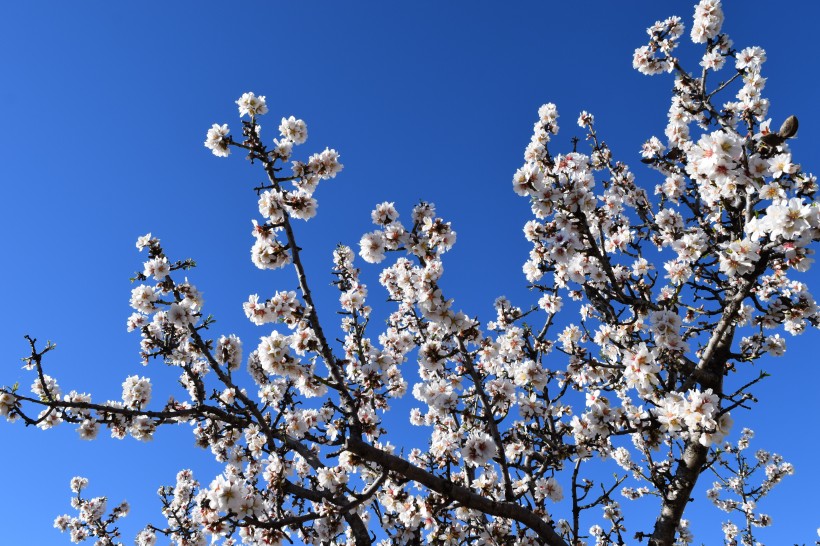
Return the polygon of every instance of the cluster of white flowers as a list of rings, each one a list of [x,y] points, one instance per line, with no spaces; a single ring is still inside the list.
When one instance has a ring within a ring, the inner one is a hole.
[[[781,238],[790,242],[786,250],[798,249],[806,246],[820,236],[820,208],[817,203],[809,204],[802,198],[795,197],[790,199],[778,199],[766,208],[765,215],[750,222],[746,229],[750,236],[756,239],[768,234],[771,238]],[[814,260],[808,259],[802,266],[802,270],[807,270],[809,265]],[[797,259],[795,264],[804,261]]]
[[[737,275],[744,275],[752,271],[755,263],[759,260],[760,256],[759,252],[760,248],[759,244],[755,242],[747,240],[739,240],[725,245],[719,257],[720,261],[720,271],[730,277]]]
[[[306,166],[304,167],[305,177],[315,176],[322,180],[333,178],[343,169],[343,165],[339,161],[339,154],[335,149],[326,148],[324,151],[311,155]],[[296,166],[294,170],[296,173]]]
[[[463,458],[466,464],[473,466],[481,466],[486,464],[496,456],[498,452],[498,448],[490,435],[483,432],[473,432],[467,439],[461,452]]]
[[[682,321],[680,317],[676,312],[668,310],[660,310],[651,313],[649,317],[650,326],[653,333],[653,339],[656,345],[660,349],[665,349],[671,351],[685,351],[689,349],[688,345],[682,340],[681,331]]]
[[[306,123],[302,120],[291,116],[288,118],[282,118],[279,128],[280,134],[283,138],[287,139],[297,146],[305,143],[307,139],[307,128]]]
[[[155,291],[153,287],[146,285],[141,285],[136,287],[132,290],[130,303],[131,307],[140,312],[146,314],[151,313],[157,309],[154,303],[158,300],[159,296]]]
[[[691,38],[694,43],[703,43],[716,37],[720,31],[723,23],[724,17],[720,0],[701,0],[695,8],[694,22],[691,32]]]
[[[670,56],[672,51],[677,48],[684,29],[681,19],[677,17],[671,17],[663,21],[658,21],[646,30],[650,37],[649,44],[636,49],[633,56],[633,68],[644,74],[652,75],[673,70],[676,59]]]
[[[236,370],[241,366],[242,358],[242,340],[232,333],[230,336],[221,336],[218,341],[217,347],[215,351],[215,357],[218,362],[227,366],[229,370]]]
[[[0,417],[12,418],[11,412],[16,405],[16,399],[11,393],[3,392],[0,395]]]
[[[267,219],[271,224],[276,225],[280,224],[283,220],[285,211],[292,217],[304,220],[308,220],[315,216],[318,205],[316,199],[311,196],[309,192],[300,188],[295,191],[286,192],[275,189],[269,190],[261,194],[258,202],[260,214]]]
[[[278,399],[279,393],[269,390],[276,387],[276,383],[270,384],[270,376],[290,379],[304,397],[315,397],[324,394],[326,389],[321,383],[317,383],[313,364],[309,362],[304,362],[298,358],[304,356],[308,352],[318,352],[318,340],[313,330],[304,323],[300,323],[293,334],[286,336],[274,330],[269,336],[262,337],[257,348],[252,354],[252,358],[248,366],[258,365],[263,375],[252,373],[262,389],[259,396],[265,398],[272,396]]]
[[[329,491],[335,493],[344,487],[344,485],[348,482],[349,478],[348,470],[340,467],[326,467],[318,469],[317,473],[317,479],[320,486]]]
[[[253,117],[266,114],[268,110],[264,96],[257,96],[251,92],[246,92],[235,102],[238,105],[240,117],[247,115],[249,117]]]
[[[259,302],[259,296],[255,294],[250,296],[248,302],[244,303],[243,307],[245,314],[252,323],[259,325],[274,322],[280,322],[285,324],[290,328],[294,328],[304,315],[304,309],[299,302],[295,291],[289,291],[287,292],[276,292],[273,297],[263,302]]]
[[[204,146],[211,150],[213,154],[219,157],[227,157],[230,153],[229,141],[228,137],[229,129],[227,124],[220,125],[215,123],[207,132],[206,141],[204,142]]]
[[[158,281],[163,281],[168,274],[170,274],[170,264],[165,256],[161,256],[147,261],[144,265],[143,275],[146,277],[152,277]]]
[[[598,440],[607,438],[623,419],[624,411],[621,407],[612,407],[611,401],[597,390],[588,390],[585,395],[587,411],[580,415],[573,416],[569,424],[569,428],[575,440],[579,445],[593,443]]]
[[[58,399],[61,397],[61,390],[56,379],[48,375],[44,374],[41,379],[40,376],[33,381],[31,388],[31,392],[41,400]]]
[[[303,372],[299,362],[290,355],[288,350],[291,343],[291,337],[283,335],[275,330],[268,336],[262,337],[256,352],[263,370],[267,373],[273,375],[279,375],[290,377],[296,381],[300,378]]]
[[[447,381],[438,379],[434,379],[423,383],[417,383],[413,388],[413,394],[418,400],[423,402],[428,405],[431,411],[444,413],[457,407],[458,395],[454,388],[454,385]]]
[[[558,133],[559,127],[557,121],[558,117],[557,108],[553,103],[542,105],[538,112],[539,118],[535,124],[533,130],[533,135],[530,142],[525,151],[525,157],[530,161],[545,160],[547,156],[546,146],[552,136]],[[539,172],[525,169],[516,173],[514,185],[526,185],[531,177],[539,177]]]
[[[731,428],[732,420],[728,413],[719,414],[719,398],[710,388],[704,391],[689,390],[685,397],[677,392],[668,393],[653,411],[657,418],[662,430],[674,437],[688,436],[692,439],[707,447],[722,440]]]
[[[360,256],[369,263],[378,263],[384,260],[386,251],[393,251],[403,248],[415,256],[430,259],[438,256],[452,248],[456,240],[456,232],[452,230],[450,223],[435,217],[435,209],[432,204],[422,203],[413,210],[414,229],[408,232],[398,219],[399,215],[392,203],[385,203],[378,204],[371,214],[372,221],[383,228],[366,234],[360,239]]]
[[[324,151],[311,155],[306,163],[294,161],[292,165],[293,171],[293,183],[297,189],[295,193],[284,190],[277,185],[271,188],[271,193],[260,197],[260,209],[269,211],[264,216],[275,219],[280,215],[283,208],[296,217],[307,220],[315,214],[316,202],[311,197],[319,181],[325,179],[334,178],[343,168],[336,150],[327,147]],[[280,138],[274,139],[272,149],[264,148],[263,155],[272,162],[277,160],[286,161],[290,160],[294,146],[303,144],[307,141],[308,133],[306,122],[291,116],[282,118],[279,127]],[[264,96],[257,96],[251,92],[246,92],[236,101],[241,116],[251,116],[251,131],[246,134],[250,139],[245,145],[259,143],[261,128],[256,121],[256,117],[268,113],[268,108]],[[227,124],[214,124],[208,131],[205,146],[218,156],[225,157],[229,155],[232,142],[228,136],[229,130]]]
[[[191,341],[191,328],[198,324],[203,300],[196,287],[187,282],[178,284],[162,283],[155,286],[142,285],[134,289],[131,302],[132,306],[137,312],[131,315],[126,323],[129,331],[139,330],[142,335],[141,345],[143,360],[146,364],[150,358],[162,353],[164,347],[172,344],[175,348],[166,362],[181,365],[191,359],[185,355],[184,349]],[[181,299],[171,302],[161,300],[161,295],[171,295],[176,293]]]
[[[138,409],[145,408],[150,401],[152,392],[152,386],[149,378],[133,375],[126,378],[122,385],[122,399],[125,407]]]
[[[554,502],[560,502],[563,498],[563,490],[562,488],[554,477],[550,477],[548,478],[540,478],[535,480],[534,495],[537,500],[542,500],[547,498]]]
[[[385,250],[386,242],[383,233],[379,230],[363,235],[359,243],[360,249],[359,255],[368,263],[378,263],[384,260],[385,256]]]
[[[79,512],[76,518],[66,515],[58,516],[54,521],[54,527],[61,532],[69,532],[71,542],[78,543],[96,537],[96,544],[109,545],[114,544],[111,539],[119,536],[119,532],[114,525],[117,520],[128,515],[130,508],[127,502],[123,502],[113,508],[106,518],[107,502],[107,497],[98,497],[87,499],[83,498],[81,494],[83,489],[88,486],[88,479],[81,477],[74,477],[71,481],[71,491],[76,494],[71,500],[72,507]]]
[[[702,135],[696,145],[690,147],[687,157],[688,161],[686,169],[691,178],[698,182],[700,193],[700,197],[708,206],[713,206],[723,199],[734,201],[739,198],[739,186],[745,186],[749,180],[743,176],[738,176],[743,158],[743,143],[741,137],[734,133],[721,130]]]
[[[649,398],[660,381],[659,373],[662,369],[656,362],[655,355],[656,351],[648,349],[645,343],[641,343],[634,351],[628,351],[625,355],[623,360],[624,368],[623,377],[628,387],[636,389],[641,398]]]
[[[217,476],[211,483],[204,495],[208,502],[207,509],[203,510],[203,514],[218,519],[218,513],[230,512],[240,517],[255,515],[261,508],[261,500],[257,495],[253,487],[245,482],[241,477],[227,470],[225,474]]]
[[[256,238],[255,242],[251,249],[251,258],[254,265],[260,269],[279,269],[291,263],[291,257],[286,246],[283,245],[274,237],[272,232],[268,232],[255,230],[254,234]]]

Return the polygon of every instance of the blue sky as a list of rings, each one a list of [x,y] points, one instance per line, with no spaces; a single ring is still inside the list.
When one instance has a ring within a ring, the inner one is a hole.
[[[263,134],[273,138],[279,117],[293,114],[307,121],[310,136],[302,154],[336,147],[346,168],[340,176],[320,185],[318,218],[297,228],[323,311],[331,319],[336,297],[329,287],[332,248],[340,241],[353,245],[371,228],[369,213],[375,203],[394,200],[404,217],[420,198],[434,202],[458,232],[458,244],[446,257],[444,285],[460,309],[489,321],[493,299],[503,293],[521,305],[529,301],[520,268],[528,249],[520,229],[529,217],[527,202],[514,194],[510,185],[542,102],[556,102],[562,117],[557,147],[567,151],[579,110],[595,113],[598,131],[619,158],[634,167],[642,184],[654,187],[657,175],[640,169],[638,150],[645,139],[664,130],[671,78],[641,76],[631,68],[632,50],[646,42],[645,27],[674,13],[691,23],[692,1],[568,2],[250,2],[237,6],[212,2],[6,2],[0,9],[0,44],[4,50],[0,110],[5,129],[0,135],[0,228],[5,235],[4,304],[0,310],[0,384],[30,384],[34,377],[18,369],[26,350],[24,333],[59,343],[45,364],[65,389],[90,391],[98,401],[119,398],[125,376],[151,374],[155,383],[174,384],[173,374],[157,365],[140,366],[137,336],[125,333],[131,274],[142,266],[133,241],[150,230],[175,259],[193,257],[200,265],[189,276],[205,295],[207,311],[217,316],[216,333],[240,333],[250,348],[264,331],[247,323],[240,306],[249,294],[296,288],[290,272],[259,272],[249,260],[251,218],[258,217],[252,188],[261,174],[237,156],[217,160],[201,144],[214,121],[239,129],[235,100],[245,91],[266,95],[271,114],[262,120]],[[71,427],[42,432],[0,423],[0,460],[7,492],[0,497],[3,544],[67,544],[50,525],[54,517],[69,510],[68,480],[79,473],[92,479],[90,494],[131,501],[134,513],[123,521],[127,542],[145,522],[160,523],[156,488],[173,482],[177,469],[191,466],[206,485],[218,470],[208,454],[193,447],[190,430],[162,429],[152,444],[105,439],[82,443]],[[736,430],[752,425],[758,434],[754,445],[780,452],[798,468],[762,506],[774,517],[775,528],[760,535],[781,544],[813,540],[819,522],[810,510],[820,478],[815,460],[818,370],[816,330],[789,341],[786,357],[758,364],[774,375],[760,388],[760,402],[751,414],[736,414]],[[737,46],[761,45],[769,54],[764,70],[775,124],[795,113],[802,129],[792,145],[796,161],[812,172],[820,143],[816,27],[820,4],[813,2],[775,3],[754,0],[727,4],[725,28]],[[697,542],[717,543],[724,515],[705,503],[701,492],[690,515]],[[365,272],[374,303],[382,297],[373,267]],[[817,268],[801,280],[820,287]],[[690,56],[700,50],[684,42]]]

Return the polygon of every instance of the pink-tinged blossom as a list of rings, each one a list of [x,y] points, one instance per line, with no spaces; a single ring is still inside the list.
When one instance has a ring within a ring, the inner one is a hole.
[[[230,150],[228,142],[228,137],[229,129],[227,124],[219,125],[214,123],[211,128],[208,130],[206,140],[204,143],[205,147],[211,150],[214,155],[220,157],[226,157],[230,154]]]
[[[97,421],[90,419],[85,419],[80,425],[77,429],[77,431],[81,439],[86,440],[91,440],[96,439],[99,432],[100,425]]]
[[[539,478],[535,481],[534,488],[534,495],[536,500],[540,501],[546,499],[548,499],[554,502],[560,502],[563,498],[563,492],[562,488],[554,477],[550,477],[548,478]]]
[[[135,330],[140,329],[148,324],[148,317],[140,313],[133,313],[129,317],[127,321],[127,331],[130,332]]]
[[[218,362],[227,366],[229,370],[237,370],[240,366],[242,358],[242,341],[235,335],[231,334],[230,336],[221,336],[218,341],[215,353],[215,357]]]
[[[385,226],[395,221],[400,216],[392,202],[384,202],[377,205],[375,209],[371,213],[371,218],[374,224],[382,226]]]
[[[754,269],[755,263],[760,259],[759,250],[760,244],[749,240],[744,240],[740,241],[735,241],[725,246],[724,250],[719,254],[720,266],[720,271],[729,277],[733,277],[737,275],[744,275],[750,272]]]
[[[382,231],[375,231],[363,235],[359,244],[360,248],[359,254],[367,263],[378,263],[385,259],[385,243]]]
[[[654,354],[647,347],[645,343],[641,343],[634,352],[632,351],[627,352],[623,360],[624,367],[623,376],[627,386],[636,389],[642,397],[647,397],[660,382],[659,373],[662,370],[656,362]]]
[[[194,323],[194,318],[191,307],[178,303],[172,303],[169,308],[166,315],[167,320],[176,327],[183,330],[187,330],[188,326]]]
[[[762,48],[755,46],[745,48],[737,53],[735,65],[738,70],[748,69],[756,72],[760,70],[762,65],[766,60],[766,53]]]
[[[466,464],[473,466],[481,466],[487,463],[497,455],[498,449],[492,438],[489,434],[482,432],[473,432],[465,442],[464,447],[461,452],[463,458]]]
[[[317,200],[304,190],[299,189],[294,192],[289,193],[287,197],[283,200],[285,209],[291,217],[306,221],[312,218],[316,215],[318,204]]]
[[[326,148],[322,153],[311,155],[308,162],[307,167],[309,172],[314,174],[321,179],[325,179],[334,178],[343,169],[343,165],[339,161],[339,153],[333,149]]]
[[[53,399],[55,400],[61,398],[61,390],[56,379],[44,373],[41,380],[40,376],[33,381],[31,388],[31,392],[41,400]]]
[[[240,117],[245,116],[254,117],[258,115],[263,115],[268,112],[268,108],[266,104],[264,96],[257,96],[252,92],[246,92],[236,101],[239,111]]]
[[[251,249],[251,258],[253,263],[260,269],[279,269],[290,263],[291,259],[289,253],[279,241],[272,239],[258,238]]]
[[[16,401],[15,397],[9,393],[5,392],[0,392],[0,416],[8,417],[12,408],[14,408]]]
[[[137,536],[135,540],[137,546],[156,546],[156,535],[154,531],[149,529],[145,529],[140,532]]]
[[[136,247],[140,252],[145,248],[149,247],[152,243],[152,242],[157,244],[160,242],[156,239],[153,239],[151,233],[146,233],[148,234],[138,237],[136,243]]]
[[[308,135],[306,124],[303,120],[291,116],[288,118],[282,118],[279,128],[280,133],[283,138],[287,139],[296,145],[300,145],[306,142]]]
[[[131,408],[145,408],[150,401],[152,392],[152,387],[149,378],[133,375],[126,378],[122,385],[122,399],[125,406]]]
[[[691,32],[691,38],[694,43],[703,43],[716,37],[719,32],[720,32],[724,17],[720,0],[701,0],[695,9],[694,20]]]
[[[257,354],[263,371],[271,375],[279,375],[289,377],[295,380],[300,378],[303,372],[302,367],[290,356],[289,351],[291,341],[291,337],[283,335],[275,330],[270,336],[262,337],[259,345],[257,349]]]
[[[151,313],[156,311],[155,303],[159,298],[159,296],[152,287],[145,285],[140,285],[132,290],[130,304],[133,309],[146,313]]]
[[[277,190],[268,190],[260,194],[258,201],[258,209],[260,214],[265,218],[269,220],[271,224],[276,224],[281,223],[284,219],[284,201],[282,193]]]

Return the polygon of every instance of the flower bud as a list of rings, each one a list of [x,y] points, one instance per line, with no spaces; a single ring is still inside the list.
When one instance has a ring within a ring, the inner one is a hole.
[[[785,120],[781,127],[779,131],[779,135],[784,139],[788,139],[793,137],[796,135],[798,128],[798,119],[792,115]]]

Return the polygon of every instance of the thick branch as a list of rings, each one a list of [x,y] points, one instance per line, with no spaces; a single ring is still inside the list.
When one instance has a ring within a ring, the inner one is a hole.
[[[451,481],[436,476],[399,457],[386,452],[355,438],[349,438],[346,444],[346,449],[365,460],[378,464],[386,470],[393,472],[427,487],[431,490],[470,509],[476,510],[488,515],[515,520],[535,532],[543,544],[553,546],[567,546],[565,542],[555,531],[551,524],[542,516],[518,504],[491,500]]]

